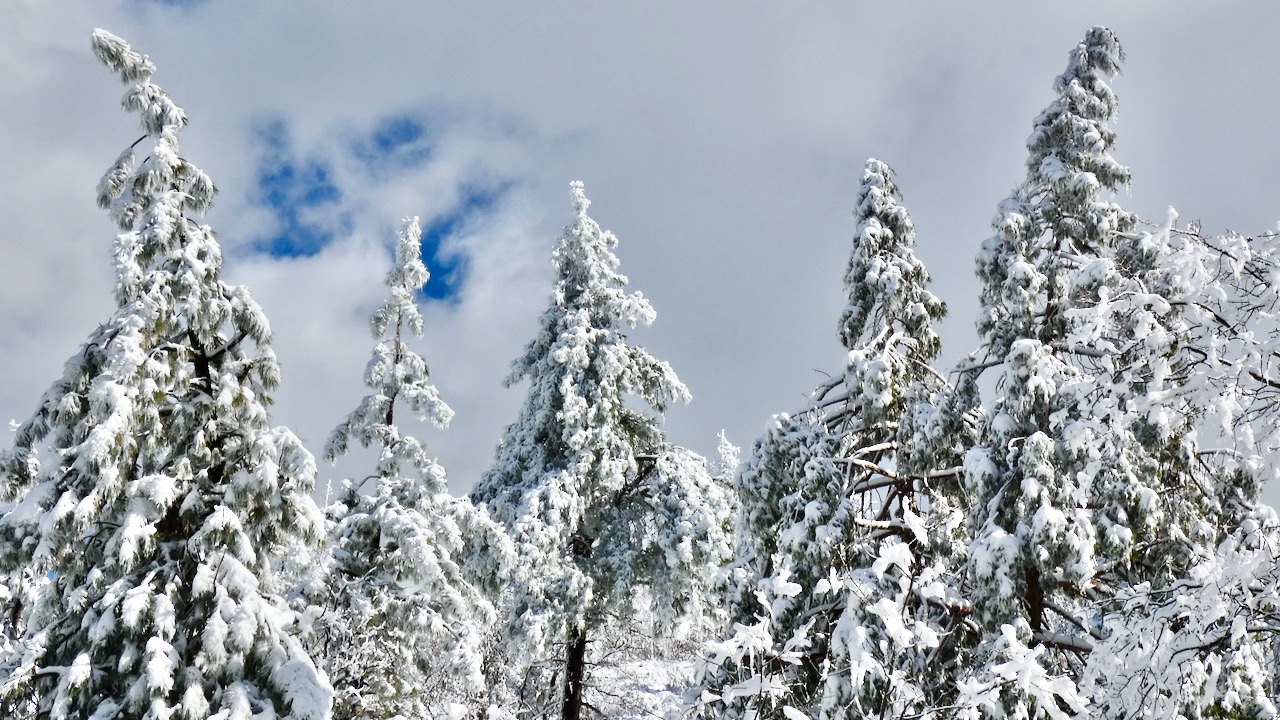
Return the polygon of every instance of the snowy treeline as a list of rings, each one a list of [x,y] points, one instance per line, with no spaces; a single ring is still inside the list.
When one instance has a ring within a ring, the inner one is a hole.
[[[408,415],[444,428],[454,416],[413,345],[428,334],[418,307],[427,280],[416,217],[401,226],[384,302],[369,321],[375,345],[363,379],[369,393],[335,429],[322,454],[332,461],[356,445],[373,450],[375,464],[323,509],[312,500],[317,471],[310,448],[269,420],[270,392],[281,382],[267,320],[247,289],[222,282],[220,246],[200,218],[213,202],[214,183],[179,153],[185,114],[152,80],[152,63],[105,30],[93,33],[94,54],[121,79],[144,134],[103,175],[97,200],[121,229],[114,246],[117,302],[0,454],[0,716],[18,719],[520,718],[650,715],[738,718],[1273,717],[1276,632],[1280,631],[1280,525],[1257,493],[1280,465],[1280,235],[1206,236],[1195,226],[1145,223],[1115,201],[1131,174],[1111,156],[1121,45],[1107,28],[1093,28],[1075,49],[1027,143],[1026,176],[1002,203],[978,257],[980,347],[952,369],[937,366],[944,304],[932,293],[898,181],[886,163],[868,160],[854,202],[855,228],[837,331],[848,361],[803,407],[778,415],[745,459],[723,438],[716,463],[667,442],[660,420],[669,403],[691,401],[672,367],[629,341],[628,330],[655,321],[655,311],[618,271],[617,238],[592,220],[583,185],[571,184],[572,217],[551,253],[557,279],[535,336],[512,366],[509,384],[528,382],[528,395],[471,498],[451,497],[442,465],[396,421]]]

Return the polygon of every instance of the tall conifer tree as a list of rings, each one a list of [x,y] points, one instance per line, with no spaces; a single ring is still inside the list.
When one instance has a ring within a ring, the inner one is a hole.
[[[515,363],[508,384],[529,379],[529,391],[519,419],[506,430],[493,465],[472,494],[513,534],[520,569],[510,597],[512,644],[527,649],[526,657],[545,659],[564,647],[563,718],[575,720],[580,716],[587,653],[591,635],[611,615],[630,616],[634,589],[648,586],[659,626],[672,627],[679,618],[706,611],[703,599],[714,569],[729,552],[725,524],[729,498],[710,475],[702,458],[667,444],[658,419],[638,407],[662,413],[672,401],[688,402],[690,395],[669,365],[627,339],[626,329],[653,322],[656,313],[642,294],[625,292],[627,279],[617,272],[616,237],[591,220],[582,183],[570,185],[575,219],[563,232],[552,255],[557,278],[550,307],[542,314],[539,333]]]
[[[927,288],[929,274],[914,253],[914,230],[888,166],[869,159],[862,177],[854,211],[857,224],[845,285],[848,302],[839,322],[839,337],[848,351],[845,372],[816,392],[810,407],[794,416],[780,415],[742,474],[739,488],[748,556],[741,561],[746,580],[731,611],[734,628],[728,639],[708,644],[701,713],[712,716],[861,717],[869,713],[897,715],[923,711],[954,693],[945,673],[963,651],[966,634],[958,628],[969,607],[958,597],[958,570],[963,566],[955,446],[946,444],[937,428],[935,405],[949,390],[930,365],[940,346],[933,324],[944,314],[944,306]]]
[[[350,442],[379,450],[375,472],[362,482],[348,481],[344,499],[332,508],[335,523],[328,548],[317,569],[306,579],[303,594],[317,612],[313,646],[323,653],[336,693],[334,718],[339,719],[427,718],[444,703],[464,700],[483,689],[482,645],[496,617],[487,596],[495,595],[509,571],[511,548],[505,533],[467,499],[450,496],[445,471],[420,441],[402,430],[396,416],[397,406],[407,409],[415,419],[445,428],[454,414],[429,381],[426,361],[408,345],[408,336],[421,337],[424,329],[417,295],[429,276],[421,259],[420,226],[416,217],[400,228],[393,267],[387,276],[388,297],[371,317],[371,331],[377,341],[363,379],[371,391],[334,431],[325,453],[331,462],[347,452]]]
[[[994,235],[979,254],[978,275],[983,284],[979,330],[984,344],[976,368],[999,367],[1000,372],[979,442],[966,459],[966,484],[974,501],[971,519],[976,536],[970,545],[973,599],[986,635],[976,682],[995,715],[1082,704],[1075,686],[1095,644],[1104,638],[1100,610],[1114,594],[1145,583],[1165,584],[1186,573],[1203,548],[1212,548],[1224,519],[1214,491],[1197,476],[1203,463],[1196,455],[1194,425],[1204,409],[1178,389],[1188,381],[1187,328],[1176,296],[1179,282],[1162,263],[1165,234],[1140,232],[1134,215],[1121,209],[1110,196],[1130,181],[1129,171],[1111,156],[1117,100],[1107,82],[1119,72],[1123,55],[1113,32],[1097,26],[1071,53],[1068,68],[1055,82],[1057,97],[1036,120],[1030,137],[1026,179],[998,209]],[[1032,680],[1006,683],[1011,672]]]
[[[93,33],[93,51],[125,84],[124,108],[139,115],[149,152],[138,162],[133,147],[123,153],[98,186],[98,200],[122,230],[114,245],[116,310],[66,365],[64,376],[45,393],[34,416],[17,429],[15,447],[0,458],[4,499],[17,503],[0,521],[0,564],[11,578],[25,571],[49,579],[21,611],[20,654],[3,672],[0,693],[40,717],[106,720],[117,717],[240,720],[255,718],[326,718],[332,690],[293,633],[294,617],[282,600],[269,592],[273,561],[296,544],[315,541],[321,530],[321,517],[310,496],[315,469],[311,455],[289,430],[268,425],[269,392],[280,380],[267,320],[247,290],[221,281],[221,252],[211,229],[193,220],[211,206],[215,188],[207,176],[180,155],[177,139],[187,117],[151,79],[155,66],[120,39],[100,30]]]

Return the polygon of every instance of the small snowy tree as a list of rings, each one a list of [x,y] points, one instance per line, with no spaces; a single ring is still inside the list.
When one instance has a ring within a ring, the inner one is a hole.
[[[562,233],[553,254],[557,280],[551,305],[542,315],[540,331],[514,365],[508,384],[528,379],[530,388],[519,419],[506,430],[492,465],[472,495],[512,533],[520,569],[509,598],[511,643],[532,660],[549,658],[560,646],[565,654],[553,662],[564,670],[562,715],[568,720],[579,718],[588,646],[593,632],[611,616],[629,617],[636,588],[647,587],[658,627],[673,628],[706,610],[703,599],[713,571],[728,554],[728,495],[712,478],[703,459],[667,444],[657,419],[635,408],[642,403],[660,414],[671,401],[688,401],[690,395],[668,364],[628,341],[627,328],[652,322],[656,314],[642,295],[625,293],[626,278],[617,272],[616,239],[587,215],[588,201],[580,182],[571,184],[575,220]]]
[[[483,689],[482,644],[496,616],[485,594],[496,594],[509,569],[511,546],[502,530],[466,499],[450,496],[444,469],[417,439],[404,433],[396,423],[396,404],[404,404],[416,419],[446,427],[454,414],[430,383],[426,362],[407,345],[405,334],[422,337],[423,323],[416,296],[429,277],[420,255],[420,226],[416,218],[404,222],[395,251],[395,265],[387,275],[388,297],[372,316],[371,329],[377,343],[365,373],[365,385],[372,391],[334,431],[325,453],[330,462],[346,453],[351,442],[380,450],[374,474],[361,483],[347,481],[345,498],[331,510],[335,522],[328,551],[304,585],[303,596],[314,608],[313,647],[322,653],[336,692],[334,718],[428,718],[452,694],[452,701],[464,700]],[[367,480],[377,481],[370,495],[360,493]]]
[[[715,716],[860,717],[872,712],[893,716],[924,711],[943,703],[953,691],[946,674],[964,649],[962,624],[970,608],[959,598],[957,578],[964,557],[956,463],[961,443],[949,441],[935,419],[935,404],[950,391],[930,365],[940,345],[932,324],[945,312],[942,303],[926,289],[929,275],[914,253],[914,230],[887,165],[870,159],[863,174],[855,214],[858,223],[845,284],[849,300],[840,322],[840,339],[849,352],[845,373],[817,391],[809,408],[795,416],[779,416],[741,476],[739,489],[748,554],[737,571],[746,579],[732,611],[735,623],[727,639],[708,644],[700,713]]]
[[[93,52],[125,82],[124,108],[139,115],[151,152],[139,162],[130,147],[103,177],[97,199],[124,232],[115,240],[116,310],[66,365],[64,376],[45,393],[34,416],[18,428],[14,447],[0,457],[2,500],[17,503],[0,521],[0,564],[7,575],[48,578],[20,608],[15,641],[21,649],[0,672],[0,692],[11,707],[29,706],[40,718],[292,718],[318,720],[330,716],[331,688],[294,634],[294,616],[282,599],[267,592],[274,561],[296,544],[318,540],[322,519],[310,496],[315,469],[312,457],[289,430],[268,425],[269,392],[280,380],[266,318],[247,290],[221,281],[221,252],[211,229],[191,219],[209,209],[215,189],[208,177],[179,154],[178,137],[187,117],[151,79],[155,66],[117,37],[100,30],[93,32]]]

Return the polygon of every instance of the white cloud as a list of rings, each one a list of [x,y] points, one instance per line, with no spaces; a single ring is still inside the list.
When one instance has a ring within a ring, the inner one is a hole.
[[[508,364],[529,338],[550,286],[548,254],[560,226],[569,219],[567,181],[585,179],[596,219],[619,235],[623,272],[655,303],[659,321],[637,336],[676,368],[696,396],[690,408],[674,408],[667,423],[675,440],[712,454],[718,428],[748,447],[773,412],[791,409],[840,356],[835,334],[856,179],[866,156],[894,165],[919,232],[920,250],[952,312],[943,332],[948,360],[971,350],[976,291],[971,261],[997,203],[1020,178],[1024,139],[1070,49],[1091,23],[1111,24],[1125,43],[1131,63],[1115,85],[1123,103],[1117,155],[1135,171],[1130,207],[1158,218],[1169,202],[1210,229],[1270,227],[1280,165],[1270,123],[1280,84],[1280,51],[1270,36],[1278,12],[1265,3],[1212,8],[1186,3],[967,6],[939,1],[892,7],[689,4],[389,4],[215,0],[175,9],[135,1],[49,3],[25,1],[6,6],[6,40],[0,44],[0,212],[7,221],[0,228],[0,417],[24,417],[80,339],[110,312],[109,226],[91,200],[98,174],[137,133],[118,105],[119,89],[87,52],[91,27],[107,27],[153,57],[159,81],[192,117],[183,149],[223,190],[210,220],[227,248],[227,276],[249,284],[272,318],[285,375],[276,418],[296,427],[318,453],[328,429],[354,404],[369,345],[364,316],[379,296],[392,229],[403,215],[432,216],[456,204],[459,179],[518,180],[493,217],[458,241],[473,254],[469,285],[458,305],[429,307],[422,351],[458,417],[450,431],[424,434],[460,484],[480,473],[523,391],[499,386]],[[313,258],[273,262],[241,251],[271,220],[252,198],[258,156],[254,129],[271,118],[286,122],[296,151],[331,158],[352,231]],[[384,119],[404,114],[435,119],[432,162],[386,178],[371,178],[342,148]]]

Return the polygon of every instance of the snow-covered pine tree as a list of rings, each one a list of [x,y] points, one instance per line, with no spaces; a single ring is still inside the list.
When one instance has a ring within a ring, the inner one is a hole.
[[[977,264],[983,287],[979,330],[986,359],[1003,368],[980,443],[966,460],[966,478],[974,497],[973,580],[983,623],[998,647],[1002,624],[1015,627],[1017,642],[1073,649],[1087,649],[1087,628],[1080,627],[1080,600],[1096,575],[1094,514],[1084,504],[1097,453],[1086,408],[1066,390],[1086,384],[1089,378],[1071,356],[1073,293],[1073,272],[1113,246],[1117,235],[1134,228],[1135,218],[1101,195],[1129,182],[1129,172],[1109,155],[1115,136],[1107,125],[1115,114],[1116,99],[1106,82],[1120,70],[1120,47],[1111,31],[1095,27],[1071,54],[1068,69],[1056,82],[1057,99],[1038,117],[1028,144],[1027,178],[1001,206],[994,223],[997,234],[985,242]]]
[[[1101,455],[1087,406],[1070,390],[1088,386],[1090,377],[1072,358],[1072,311],[1081,300],[1098,306],[1097,290],[1087,299],[1072,291],[1075,272],[1113,247],[1118,234],[1133,229],[1136,219],[1102,196],[1129,182],[1129,172],[1109,154],[1116,135],[1108,126],[1116,111],[1116,99],[1106,82],[1120,70],[1120,44],[1109,30],[1095,27],[1071,53],[1068,68],[1056,81],[1057,99],[1038,117],[1028,144],[1027,178],[1000,207],[995,222],[996,235],[985,242],[978,259],[982,309],[978,324],[985,361],[1002,370],[979,443],[966,457],[966,482],[973,497],[972,590],[980,622],[988,637],[980,664],[967,684],[970,703],[987,702],[993,715],[1025,713],[1024,705],[1044,709],[1062,704],[1083,707],[1073,685],[1048,679],[1074,664],[1068,654],[1088,652],[1094,632],[1081,605],[1096,580],[1098,531],[1088,500]],[[999,669],[1030,664],[1038,684],[1004,685]]]
[[[374,473],[362,482],[347,481],[344,498],[330,510],[334,522],[327,551],[303,586],[301,595],[312,607],[312,646],[322,657],[335,689],[335,720],[406,718],[423,720],[446,704],[464,702],[483,689],[483,642],[496,617],[487,596],[496,595],[510,568],[511,545],[506,535],[479,507],[449,494],[445,470],[418,439],[405,433],[396,422],[397,403],[407,409],[415,419],[446,428],[454,414],[429,381],[426,361],[408,346],[406,335],[423,336],[423,322],[416,295],[430,276],[421,258],[419,221],[407,220],[399,232],[394,265],[387,277],[388,296],[371,318],[371,331],[377,341],[365,372],[364,383],[371,391],[333,432],[325,458],[335,462],[353,442],[380,450]],[[370,480],[377,482],[368,495],[362,493]]]
[[[642,294],[625,292],[626,278],[617,272],[616,238],[590,218],[582,183],[573,182],[570,187],[575,219],[562,233],[552,256],[557,278],[550,307],[542,314],[540,332],[515,362],[507,384],[529,379],[529,393],[518,420],[506,429],[494,462],[472,494],[513,534],[518,560],[518,575],[509,598],[510,642],[527,662],[547,660],[563,669],[562,717],[577,720],[581,711],[586,656],[592,634],[610,616],[629,617],[635,588],[647,587],[659,628],[676,628],[681,620],[700,614],[713,572],[729,554],[728,493],[712,478],[702,458],[667,444],[657,418],[636,408],[644,405],[660,414],[671,401],[688,401],[690,395],[669,365],[627,340],[626,329],[653,322],[656,313]]]
[[[1149,439],[1175,415],[1183,418],[1174,447],[1155,468],[1164,481],[1160,502],[1170,523],[1156,538],[1174,545],[1174,553],[1149,542],[1156,565],[1163,561],[1173,572],[1148,572],[1097,605],[1103,637],[1097,641],[1079,682],[1097,716],[1123,718],[1179,715],[1190,718],[1218,716],[1272,716],[1275,711],[1277,610],[1280,604],[1275,561],[1280,551],[1280,532],[1274,512],[1259,501],[1259,489],[1276,467],[1275,355],[1280,329],[1273,312],[1278,290],[1270,280],[1278,271],[1276,235],[1207,237],[1193,227],[1178,229],[1173,211],[1167,223],[1131,246],[1130,253],[1152,266],[1148,286],[1166,303],[1133,303],[1124,317],[1145,346],[1154,334],[1160,352],[1133,365],[1161,368],[1165,378],[1132,391],[1130,400],[1149,409],[1150,419],[1136,423]],[[1176,320],[1176,353],[1147,318],[1158,308],[1166,329]]]
[[[894,717],[944,705],[955,690],[948,680],[969,636],[961,627],[970,608],[958,598],[958,575],[964,564],[957,462],[963,442],[948,442],[935,420],[935,403],[950,390],[930,365],[940,346],[932,324],[945,313],[943,304],[926,289],[930,276],[914,253],[914,230],[888,166],[869,159],[862,177],[855,208],[857,224],[845,286],[849,300],[840,320],[840,339],[849,352],[845,373],[815,392],[811,406],[795,416],[779,415],[738,484],[748,554],[737,570],[745,579],[732,612],[734,624],[727,639],[708,644],[699,714],[720,717],[862,717],[871,712]]]
[[[978,619],[986,635],[974,674],[964,681],[966,699],[999,716],[1083,705],[1075,685],[1095,643],[1104,637],[1100,609],[1116,593],[1145,582],[1167,584],[1180,577],[1216,544],[1215,531],[1223,522],[1214,493],[1195,477],[1202,463],[1195,446],[1197,408],[1179,388],[1188,381],[1187,328],[1176,296],[1178,280],[1163,263],[1162,235],[1137,231],[1137,220],[1108,196],[1129,181],[1129,172],[1111,156],[1116,99],[1107,83],[1119,70],[1123,55],[1114,33],[1093,27],[1071,54],[1068,67],[1054,85],[1058,96],[1037,119],[1030,138],[1026,179],[999,208],[993,236],[978,255],[978,275],[983,284],[979,330],[984,344],[969,372],[1001,368],[979,441],[965,460],[965,480],[973,500],[970,580]]]
[[[45,393],[34,416],[17,429],[15,446],[0,457],[3,500],[17,503],[0,521],[0,564],[7,575],[49,578],[20,609],[17,661],[0,670],[0,691],[9,703],[26,703],[36,717],[105,720],[118,717],[204,719],[292,718],[320,720],[329,716],[332,690],[294,634],[294,616],[283,600],[266,591],[274,560],[293,545],[318,540],[322,518],[310,496],[315,474],[313,458],[289,430],[268,425],[269,392],[280,380],[267,321],[247,290],[220,281],[221,253],[211,229],[191,219],[209,209],[215,189],[208,177],[179,154],[178,137],[187,117],[151,79],[155,66],[117,37],[98,29],[91,43],[96,56],[125,82],[124,108],[139,115],[151,152],[137,162],[132,147],[120,156],[98,187],[98,200],[124,232],[115,240],[116,311],[66,364],[64,376]]]
[[[859,225],[844,285],[849,301],[840,321],[840,337],[849,354],[842,385],[817,398],[825,426],[843,436],[842,469],[847,477],[860,478],[849,499],[858,556],[842,568],[830,568],[827,593],[836,605],[828,658],[822,676],[820,718],[859,718],[871,712],[894,716],[921,713],[950,704],[955,694],[951,678],[965,661],[971,639],[970,606],[961,596],[960,581],[965,558],[963,510],[968,505],[960,481],[960,462],[974,432],[972,413],[963,412],[970,387],[952,387],[932,366],[941,346],[933,325],[946,313],[944,304],[926,288],[931,277],[914,252],[915,232],[889,168],[878,160],[867,161],[855,212]],[[831,543],[832,537],[808,521],[812,544]]]

